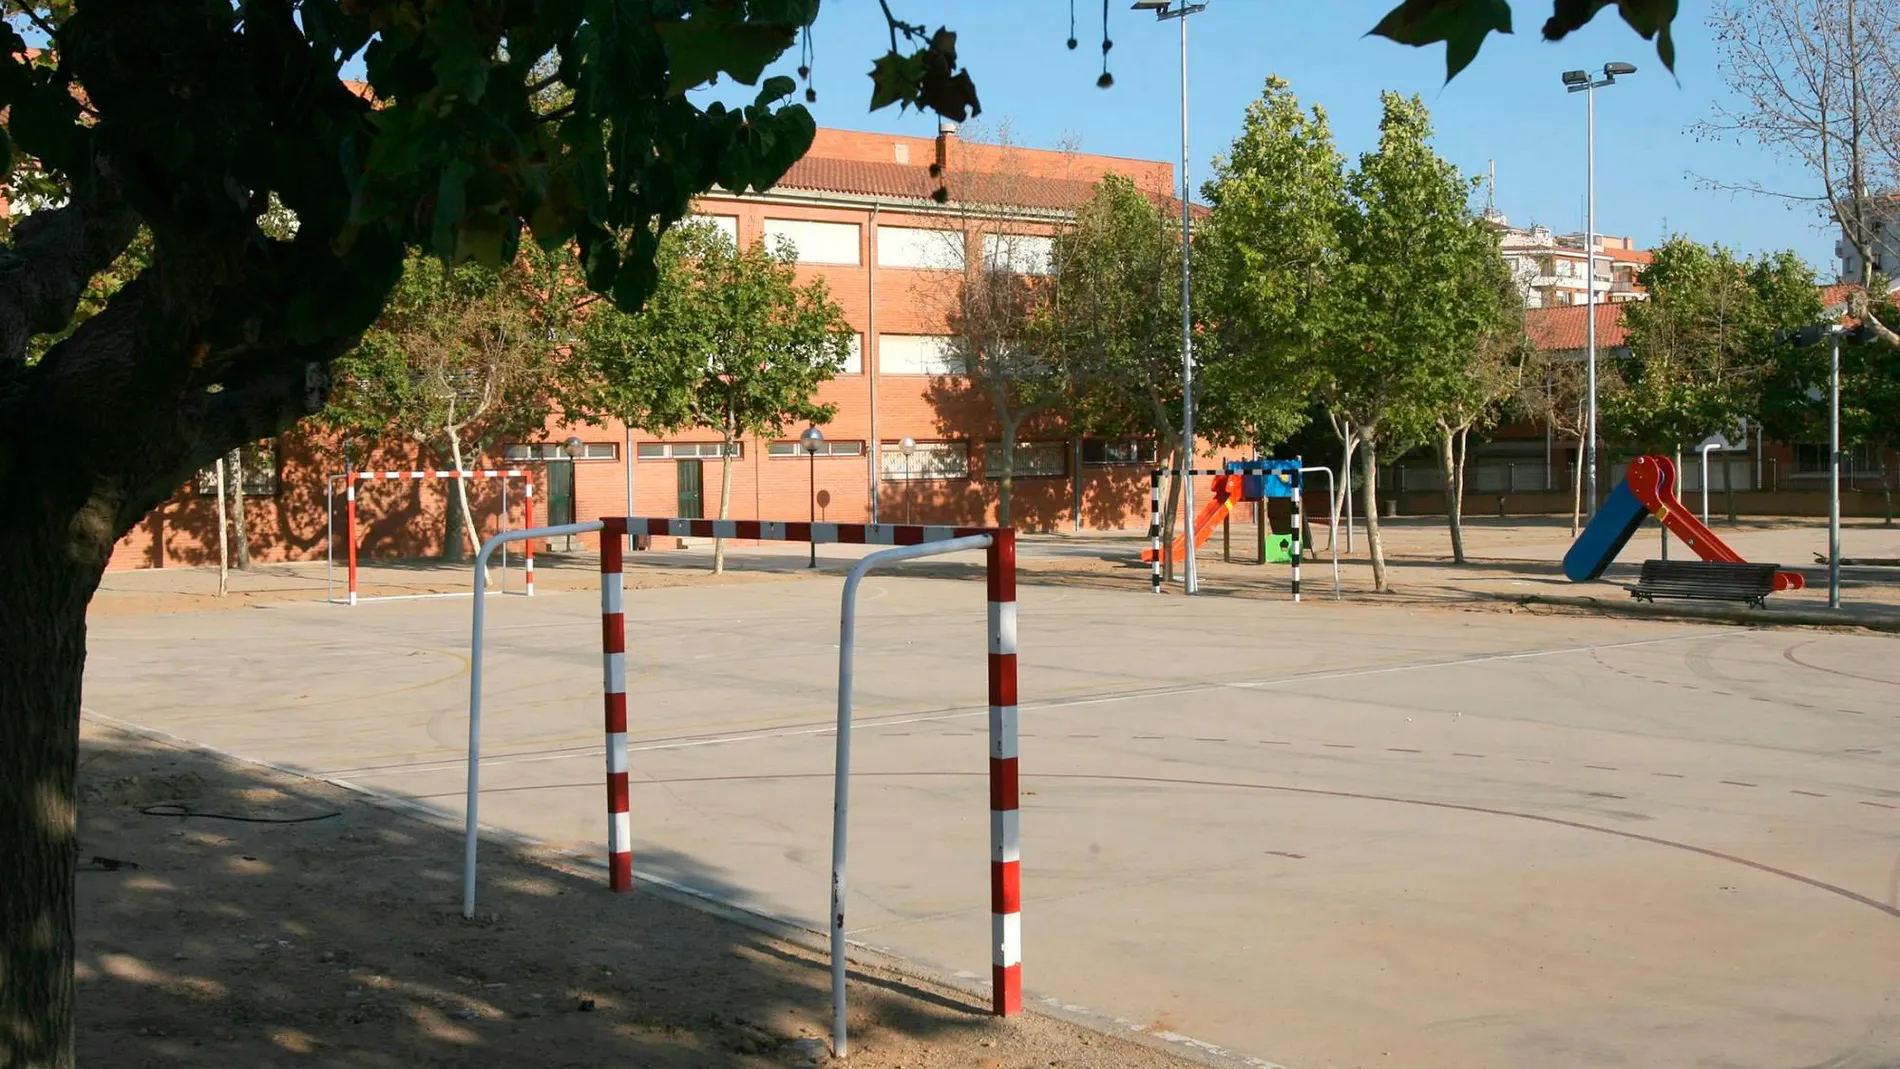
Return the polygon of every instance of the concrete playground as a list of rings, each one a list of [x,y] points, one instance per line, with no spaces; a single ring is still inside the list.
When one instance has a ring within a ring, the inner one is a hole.
[[[1266,598],[1171,598],[1026,576],[1020,594],[1025,984],[1037,996],[1227,1050],[1237,1062],[1295,1067],[1882,1066],[1900,1062],[1900,758],[1895,639],[1876,634]],[[635,868],[732,903],[821,927],[826,909],[839,581],[827,573],[807,580],[636,589],[628,600]],[[465,599],[94,616],[86,712],[461,812],[469,604]],[[972,580],[889,576],[866,581],[860,628],[849,925],[855,939],[978,981],[989,968],[983,587]],[[483,821],[599,856],[605,852],[598,601],[583,588],[490,600]]]

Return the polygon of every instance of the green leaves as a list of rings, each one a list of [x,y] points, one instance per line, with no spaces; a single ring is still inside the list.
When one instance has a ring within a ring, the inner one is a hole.
[[[957,68],[956,33],[940,27],[922,47],[906,55],[894,49],[876,60],[870,73],[873,85],[870,109],[877,110],[895,103],[901,106],[933,110],[951,120],[961,122],[982,111],[975,86],[968,72]],[[905,27],[905,32],[914,37],[917,28]]]
[[[1446,43],[1448,82],[1473,61],[1489,33],[1512,33],[1510,0],[1405,0],[1392,9],[1370,33],[1412,46]],[[1674,48],[1671,27],[1678,13],[1678,0],[1552,0],[1552,14],[1541,30],[1546,40],[1556,41],[1587,24],[1604,7],[1615,5],[1626,22],[1646,40],[1655,39],[1659,59],[1673,72]]]
[[[1493,32],[1512,33],[1511,10],[1508,0],[1407,0],[1387,14],[1370,32],[1402,44],[1420,46],[1441,42],[1446,43],[1447,81],[1452,79],[1476,57],[1486,37]]]

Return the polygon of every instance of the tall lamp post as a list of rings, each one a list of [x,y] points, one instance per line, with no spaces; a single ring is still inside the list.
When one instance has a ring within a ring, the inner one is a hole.
[[[1614,84],[1617,77],[1636,73],[1636,66],[1623,62],[1610,62],[1597,71],[1573,70],[1562,73],[1562,81],[1570,93],[1583,92],[1586,96],[1586,302],[1587,392],[1586,451],[1588,498],[1587,516],[1593,518],[1597,510],[1598,496],[1597,430],[1597,368],[1594,200],[1594,90]]]
[[[800,435],[800,446],[808,454],[810,522],[815,525],[816,515],[815,468],[815,458],[824,441],[824,437],[819,429],[814,425],[809,427]],[[816,568],[816,549],[815,532],[813,532],[810,548],[809,568]]]
[[[568,491],[569,516],[567,522],[576,522],[579,513],[577,508],[578,486],[576,462],[584,450],[584,444],[578,436],[569,436],[563,444],[563,451],[569,464],[570,473]],[[566,535],[565,550],[572,551],[573,546],[573,535]]]
[[[912,523],[911,502],[911,458],[916,449],[916,443],[913,437],[905,436],[899,441],[899,449],[904,459],[905,497],[905,519],[906,525]]]
[[[1193,595],[1198,589],[1195,547],[1192,535],[1193,513],[1192,477],[1184,473],[1193,469],[1194,442],[1193,357],[1191,304],[1188,72],[1187,16],[1203,11],[1207,4],[1170,0],[1134,0],[1133,10],[1153,11],[1158,20],[1175,19],[1179,24],[1180,49],[1181,151],[1180,190],[1182,241],[1182,404],[1183,473],[1179,476],[1183,489],[1184,556],[1183,591]]]

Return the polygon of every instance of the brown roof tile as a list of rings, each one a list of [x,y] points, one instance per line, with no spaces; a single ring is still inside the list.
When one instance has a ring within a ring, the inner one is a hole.
[[[927,167],[808,156],[795,163],[775,188],[788,191],[807,190],[930,202],[940,184]],[[1004,206],[1039,211],[1069,211],[1084,202],[1093,192],[1096,182],[1032,176],[953,172],[943,183],[954,203]],[[1170,211],[1178,211],[1178,200],[1150,190],[1143,190],[1158,205]]]
[[[1526,314],[1526,332],[1539,351],[1558,351],[1581,350],[1587,347],[1587,304],[1527,309]],[[1622,303],[1597,304],[1597,341],[1599,349],[1623,346],[1626,342],[1626,331],[1622,315]]]

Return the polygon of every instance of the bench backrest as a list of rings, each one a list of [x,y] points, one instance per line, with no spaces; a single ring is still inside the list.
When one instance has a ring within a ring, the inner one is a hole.
[[[1670,561],[1653,559],[1643,562],[1640,582],[1645,585],[1665,584],[1670,585],[1689,584],[1713,587],[1772,590],[1778,565],[1748,562],[1743,563],[1693,561]]]

